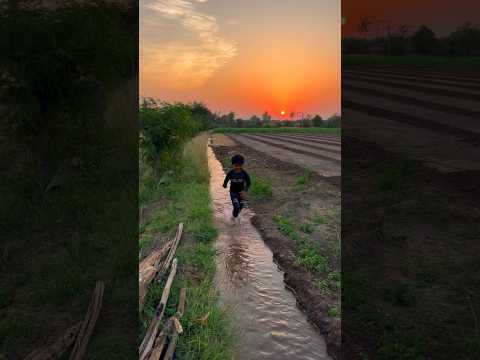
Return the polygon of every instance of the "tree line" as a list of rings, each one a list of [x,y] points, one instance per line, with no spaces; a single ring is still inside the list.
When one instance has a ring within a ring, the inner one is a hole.
[[[379,53],[387,55],[405,55],[410,54],[440,56],[480,56],[480,27],[468,21],[446,36],[442,37],[437,36],[433,30],[426,25],[422,25],[415,29],[412,29],[405,25],[401,25],[395,28],[389,21],[380,22],[371,20],[367,18],[363,18],[358,26],[358,35],[344,38],[342,40],[342,50],[344,54],[356,54]]]
[[[325,120],[319,115],[312,116],[308,115],[302,119],[294,119],[295,113],[290,114],[290,119],[273,119],[271,115],[266,111],[261,116],[253,115],[250,118],[246,119],[236,117],[234,111],[223,115],[213,114],[212,121],[215,127],[244,128],[253,128],[262,127],[266,128],[273,127],[319,127],[336,128],[340,127],[340,115],[335,114]]]
[[[202,131],[220,127],[246,128],[251,127],[323,127],[336,128],[340,127],[340,115],[334,115],[324,120],[318,115],[300,120],[273,120],[270,114],[266,112],[260,117],[254,115],[248,119],[236,118],[235,113],[231,112],[222,115],[212,112],[207,106],[200,102],[186,103],[171,103],[158,101],[151,98],[145,98],[141,100],[139,117],[140,125],[140,149],[142,160],[149,164],[155,169],[160,172],[175,165],[181,155],[182,148],[186,141]]]

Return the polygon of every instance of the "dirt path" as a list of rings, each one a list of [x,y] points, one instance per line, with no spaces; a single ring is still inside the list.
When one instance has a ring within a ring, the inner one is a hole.
[[[315,174],[307,185],[297,185],[298,178],[304,174],[304,169],[298,165],[272,157],[279,149],[272,147],[272,154],[258,151],[259,146],[252,147],[246,146],[242,143],[231,143],[227,136],[214,134],[212,148],[226,171],[230,166],[230,157],[236,153],[242,153],[246,158],[246,170],[255,175],[255,178],[266,179],[272,184],[273,194],[272,198],[249,198],[247,206],[255,212],[252,222],[272,252],[275,261],[285,273],[284,282],[292,289],[299,304],[303,308],[311,322],[315,324],[325,338],[329,355],[338,359],[340,346],[340,318],[334,315],[333,310],[340,306],[338,289],[332,279],[337,276],[340,268],[339,238],[340,230],[340,193],[338,178],[326,178]],[[324,272],[311,271],[299,264],[297,244],[294,240],[279,230],[279,226],[275,219],[278,215],[289,223],[298,234],[319,247],[319,256],[326,260],[328,270]],[[302,224],[310,233],[302,232]]]
[[[303,140],[301,146],[297,143],[285,142],[282,140],[290,138],[286,135],[274,138],[261,135],[232,135],[233,140],[267,154],[276,159],[287,162],[307,168],[322,176],[329,177],[336,177],[340,176],[341,172],[340,160],[341,156],[339,153],[333,153],[329,150],[314,148],[310,146],[320,144],[321,140],[311,139],[307,139]],[[297,141],[295,137],[290,141]],[[339,145],[337,150],[340,151]]]

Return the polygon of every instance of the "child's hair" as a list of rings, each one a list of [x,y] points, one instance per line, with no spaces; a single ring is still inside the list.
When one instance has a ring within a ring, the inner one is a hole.
[[[244,157],[242,155],[238,154],[236,155],[234,155],[231,159],[232,165],[239,164],[239,165],[243,165],[245,161]]]

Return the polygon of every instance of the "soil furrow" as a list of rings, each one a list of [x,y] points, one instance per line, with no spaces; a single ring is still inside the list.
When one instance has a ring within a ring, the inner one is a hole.
[[[290,134],[289,134],[288,136],[292,138],[296,138],[300,139],[311,140],[321,141],[322,143],[335,145],[340,146],[341,142],[341,140],[339,136],[331,137],[330,138],[311,135]],[[284,136],[280,134],[279,134],[278,136]]]
[[[280,137],[272,135],[266,135],[264,134],[260,136],[263,137],[269,138],[275,140],[280,140],[284,142],[301,145],[310,147],[311,148],[321,150],[327,152],[329,152],[340,155],[342,151],[338,149],[338,145],[337,147],[330,145],[325,146],[317,145],[323,141],[319,140],[315,142],[314,142],[309,139],[304,141],[298,140],[293,140],[289,137],[284,136]]]
[[[452,97],[433,93],[426,93],[413,89],[394,88],[394,87],[376,84],[363,80],[353,80],[349,79],[343,82],[342,87],[344,90],[348,86],[350,86],[365,89],[366,92],[372,90],[377,92],[374,94],[376,96],[384,93],[391,94],[400,98],[404,97],[418,99],[422,101],[438,104],[441,104],[445,107],[460,109],[466,115],[472,112],[476,112],[480,113],[480,102]]]
[[[244,134],[243,136],[247,137],[256,141],[262,142],[271,146],[277,147],[283,149],[300,154],[308,155],[311,156],[329,161],[339,164],[342,163],[340,159],[325,155],[319,153],[296,148],[294,147],[289,146],[280,144],[278,142],[270,141],[249,135]]]
[[[461,141],[449,132],[437,132],[411,124],[394,120],[349,109],[344,109],[343,113],[345,129],[344,134],[346,140],[343,158],[345,162],[345,151],[348,151],[349,141],[353,133],[365,141],[375,143],[381,147],[390,149],[397,154],[423,162],[443,173],[448,173],[462,171],[473,168],[480,169],[480,155],[478,151],[478,146],[473,143]]]
[[[468,131],[474,132],[480,135],[480,124],[478,123],[478,119],[459,115],[452,116],[441,111],[418,106],[408,103],[403,103],[398,101],[381,98],[372,99],[370,95],[357,92],[353,92],[344,90],[341,94],[347,99],[360,103],[402,113],[410,114],[419,118],[431,120],[439,124],[443,124]]]
[[[426,73],[410,71],[406,72],[398,71],[385,70],[375,69],[366,69],[361,72],[367,72],[371,74],[377,74],[396,75],[404,77],[412,78],[417,79],[424,79],[441,80],[457,82],[464,83],[476,84],[480,85],[480,78],[466,77],[460,77],[453,75],[449,75],[437,74],[437,75]]]
[[[372,77],[355,75],[357,76],[346,75],[342,75],[342,82],[347,82],[345,81],[352,80],[367,81],[371,83],[383,85],[395,88],[401,88],[411,90],[417,90],[426,93],[434,93],[449,96],[454,98],[465,99],[480,101],[480,94],[477,94],[469,92],[463,92],[444,88],[436,87],[431,87],[413,84],[405,82],[397,82],[384,80],[380,80]]]
[[[458,136],[467,141],[475,143],[480,143],[480,134],[435,121],[396,111],[386,109],[375,106],[364,104],[344,98],[342,100],[342,107],[343,107],[357,111],[376,117],[382,117],[399,122],[409,124],[420,128],[424,128],[435,132],[448,134]]]
[[[476,80],[480,81],[480,76],[478,71],[471,71],[470,69],[462,70],[456,68],[453,72],[447,68],[442,68],[442,71],[435,70],[430,67],[414,67],[410,65],[404,67],[395,65],[396,66],[383,66],[379,65],[367,67],[363,66],[349,66],[347,70],[357,70],[359,69],[363,71],[382,71],[395,73],[410,74],[426,75],[431,76],[437,78],[455,78],[463,80]]]
[[[375,72],[361,71],[344,71],[343,74],[348,75],[352,75],[369,76],[380,75],[380,78],[385,79],[399,80],[406,81],[411,81],[417,83],[446,86],[463,89],[478,91],[480,90],[480,85],[476,84],[471,84],[459,82],[440,80],[436,80],[423,78],[421,79],[418,77],[413,76],[399,75],[383,73],[380,74]]]
[[[443,104],[424,100],[420,98],[400,95],[383,91],[352,85],[344,84],[341,90],[355,93],[357,92],[363,95],[369,95],[394,101],[401,103],[406,103],[408,104],[426,108],[451,114],[470,117],[476,119],[480,119],[480,111],[476,111]]]

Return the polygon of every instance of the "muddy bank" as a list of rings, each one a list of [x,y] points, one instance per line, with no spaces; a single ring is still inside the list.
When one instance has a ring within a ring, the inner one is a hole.
[[[324,337],[327,344],[328,352],[331,356],[338,359],[341,339],[340,335],[340,317],[331,315],[331,310],[339,305],[339,291],[323,290],[317,285],[325,278],[327,274],[308,271],[298,263],[296,255],[296,245],[293,240],[278,230],[278,225],[274,219],[275,215],[281,214],[286,216],[290,214],[300,221],[305,221],[315,214],[328,213],[340,207],[340,201],[339,178],[328,179],[312,173],[311,185],[301,186],[297,185],[298,179],[306,171],[299,166],[281,161],[266,154],[257,151],[242,144],[228,141],[226,137],[218,137],[213,139],[212,147],[216,156],[221,162],[225,170],[230,169],[230,157],[235,153],[242,153],[246,158],[245,169],[259,178],[268,179],[272,183],[273,197],[267,200],[257,199],[250,197],[247,204],[255,213],[252,222],[262,236],[264,240],[271,250],[275,261],[285,273],[284,279],[287,286],[293,291],[300,306],[305,312],[310,320],[319,330]],[[339,270],[340,258],[331,249],[333,241],[330,227],[313,231],[308,235],[312,241],[317,241],[326,252],[323,256],[327,257],[332,266]]]

